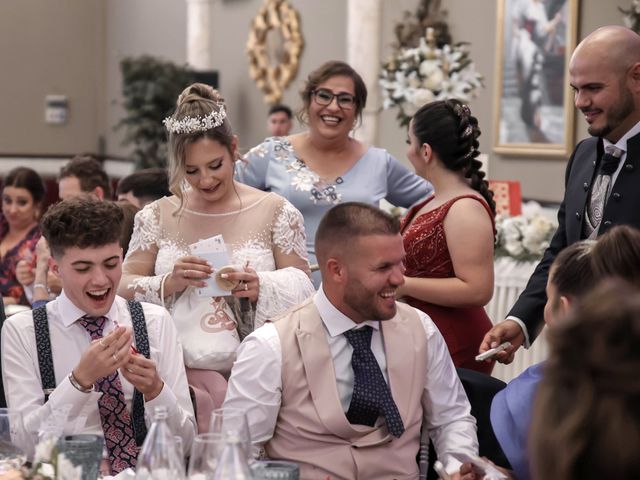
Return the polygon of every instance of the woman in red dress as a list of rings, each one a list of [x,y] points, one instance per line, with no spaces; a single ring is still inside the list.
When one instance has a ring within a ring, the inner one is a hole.
[[[427,313],[437,325],[445,340],[456,366],[491,373],[493,363],[475,361],[482,338],[492,325],[483,307],[491,298],[493,291],[493,261],[495,204],[477,159],[480,133],[477,120],[466,105],[456,100],[432,102],[419,109],[411,121],[408,131],[408,156],[417,174],[433,183],[435,194],[411,208],[401,224],[406,254],[405,284],[398,291],[409,304]]]

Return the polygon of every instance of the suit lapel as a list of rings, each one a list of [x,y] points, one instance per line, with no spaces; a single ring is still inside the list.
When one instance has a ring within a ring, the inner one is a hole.
[[[415,358],[413,345],[414,337],[406,331],[406,324],[402,316],[398,315],[392,320],[380,322],[384,342],[389,384],[393,399],[397,406],[402,418],[406,425],[410,405],[412,386],[415,379]]]
[[[627,140],[627,150],[624,163],[613,185],[603,213],[603,219],[607,219],[611,223],[603,223],[599,231],[599,235],[601,235],[614,225],[622,223],[630,223],[635,224],[628,212],[629,207],[635,211],[636,200],[633,200],[632,194],[637,191],[638,185],[638,173],[640,166],[638,163],[638,157],[640,157],[640,133]],[[624,196],[624,203],[621,203],[622,196]]]
[[[312,400],[320,419],[327,429],[340,438],[351,439],[360,446],[372,445],[391,440],[390,434],[384,429],[359,425],[351,425],[344,414],[338,392],[333,363],[323,324],[315,305],[311,303],[306,309],[301,311],[300,323],[296,335]]]
[[[300,326],[296,333],[311,397],[321,420],[326,427],[338,437],[347,437],[354,432],[343,411],[338,393],[335,372],[331,355],[322,321],[315,307],[312,303],[308,312],[302,315],[300,321]]]
[[[567,244],[571,244],[581,239],[585,217],[585,211],[594,179],[597,165],[598,152],[602,150],[602,141],[593,137],[582,142],[575,154],[572,165],[572,171],[571,180],[567,183],[566,202],[567,200],[565,214],[567,218],[565,222],[567,240]]]

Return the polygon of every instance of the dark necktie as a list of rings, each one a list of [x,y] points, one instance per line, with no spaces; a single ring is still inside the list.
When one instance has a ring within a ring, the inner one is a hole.
[[[588,237],[599,228],[603,213],[609,193],[612,176],[619,164],[623,151],[612,145],[608,145],[601,159],[597,177],[594,182],[591,192],[590,200],[587,213],[587,222],[585,222],[585,235]]]
[[[370,347],[372,334],[372,329],[369,325],[359,329],[344,332],[345,336],[353,348],[352,363],[354,374],[354,387],[351,402],[346,416],[351,424],[358,424],[373,426],[378,416],[384,416],[390,433],[396,437],[400,437],[404,431],[402,419],[383,375]]]
[[[100,416],[112,471],[114,475],[129,467],[135,468],[138,452],[130,413],[127,409],[119,375],[117,370],[110,375],[97,380],[96,385],[102,395],[98,402]],[[90,335],[92,340],[100,340],[103,336],[103,330],[107,317],[94,317],[84,316],[78,321]]]

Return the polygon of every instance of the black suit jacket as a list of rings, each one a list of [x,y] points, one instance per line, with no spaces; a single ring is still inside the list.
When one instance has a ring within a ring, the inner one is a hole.
[[[527,285],[508,315],[518,317],[525,323],[531,342],[537,336],[543,324],[543,312],[546,301],[545,289],[550,266],[558,253],[567,246],[582,238],[585,207],[587,202],[597,167],[597,161],[603,150],[602,140],[598,138],[590,138],[580,142],[575,149],[568,164],[565,177],[565,195],[558,212],[558,227],[545,254],[532,275]],[[629,139],[627,143],[627,153],[624,164],[617,178],[605,207],[599,233],[601,235],[614,225],[624,224],[640,228],[640,134]]]

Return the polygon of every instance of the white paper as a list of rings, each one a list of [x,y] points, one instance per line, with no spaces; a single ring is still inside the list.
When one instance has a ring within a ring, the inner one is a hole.
[[[211,297],[225,296],[231,293],[220,288],[215,281],[215,270],[230,264],[230,257],[223,239],[222,235],[217,235],[206,239],[200,240],[195,243],[190,245],[190,250],[192,255],[197,256],[206,260],[212,265],[214,272],[211,277],[205,279],[206,287],[196,289],[198,296]]]
[[[478,456],[472,456],[462,452],[451,452],[451,456],[462,463],[470,463],[477,467],[484,475],[483,480],[498,480],[509,479],[506,475],[500,471],[492,464],[488,461]]]

